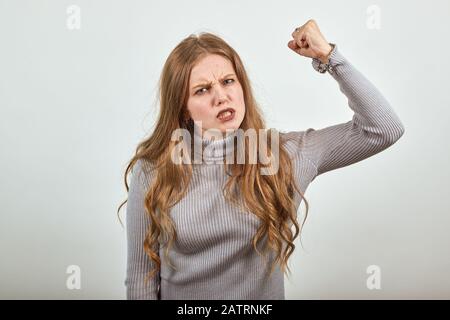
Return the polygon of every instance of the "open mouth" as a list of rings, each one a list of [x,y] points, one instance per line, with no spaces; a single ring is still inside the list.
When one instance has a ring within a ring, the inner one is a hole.
[[[218,113],[217,118],[222,121],[227,121],[232,119],[233,117],[234,119],[235,111],[233,108],[226,108]]]

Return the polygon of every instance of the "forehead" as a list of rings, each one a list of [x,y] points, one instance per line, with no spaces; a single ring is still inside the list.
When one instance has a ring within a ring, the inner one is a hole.
[[[212,81],[218,79],[222,76],[229,73],[234,73],[233,66],[229,60],[219,55],[213,54],[209,54],[200,60],[199,60],[192,70],[190,80],[191,84],[203,81]]]

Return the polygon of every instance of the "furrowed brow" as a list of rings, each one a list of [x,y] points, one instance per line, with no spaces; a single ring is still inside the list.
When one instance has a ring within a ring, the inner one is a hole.
[[[206,82],[208,83],[204,82],[206,83],[200,83],[194,86],[192,89],[196,89],[198,87],[202,87],[211,85],[212,82]],[[236,74],[232,73],[229,73],[231,74],[228,74],[222,77],[220,80],[222,80],[230,76],[234,76]]]

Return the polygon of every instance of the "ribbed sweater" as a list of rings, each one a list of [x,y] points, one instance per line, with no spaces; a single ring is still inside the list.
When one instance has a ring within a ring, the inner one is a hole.
[[[150,222],[144,206],[144,198],[155,174],[148,162],[139,159],[132,170],[126,214],[127,250],[127,265],[125,282],[127,299],[183,299],[187,300],[202,299],[285,299],[284,276],[279,265],[269,278],[264,278],[275,256],[271,253],[267,262],[253,249],[252,238],[260,223],[255,215],[241,210],[225,200],[222,190],[227,177],[221,164],[213,163],[196,165],[186,196],[169,211],[177,232],[177,238],[169,252],[170,261],[178,270],[173,270],[164,258],[165,245],[155,247],[159,252],[161,260],[161,271],[144,286],[144,278],[153,267],[153,263],[143,250],[144,236]],[[280,132],[280,141],[285,147],[292,161],[295,180],[303,194],[311,182],[320,174],[361,161],[386,149],[397,141],[406,130],[388,102],[375,86],[348,61],[335,45],[331,54],[325,74],[330,74],[337,82],[341,91],[348,99],[348,105],[354,113],[351,120],[319,129],[310,128],[299,131]],[[222,148],[234,135],[230,135],[221,140],[202,139],[202,146],[216,151],[202,155],[206,161],[222,159],[229,148]],[[318,72],[318,59],[312,59],[313,68]],[[302,200],[297,196],[295,201],[297,210]]]

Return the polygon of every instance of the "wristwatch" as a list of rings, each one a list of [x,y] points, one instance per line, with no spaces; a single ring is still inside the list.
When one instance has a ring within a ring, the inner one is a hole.
[[[332,72],[332,67],[330,63],[330,59],[336,50],[337,48],[336,44],[332,43],[328,43],[332,46],[332,49],[328,55],[327,57],[328,63],[324,63],[318,59],[313,57],[312,64],[315,70],[321,73],[325,73],[327,70],[331,72]]]

